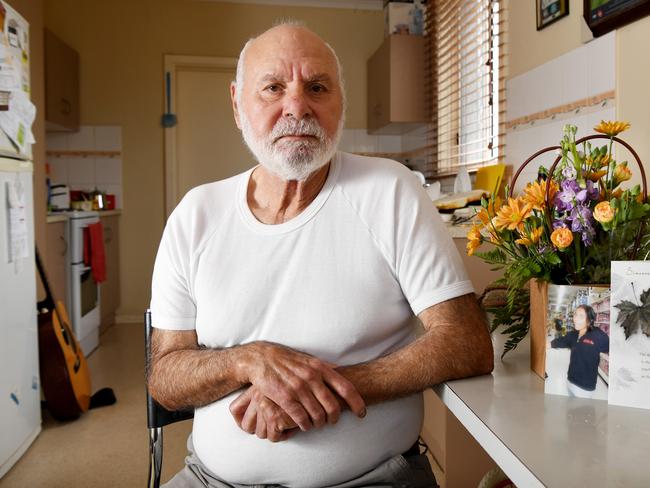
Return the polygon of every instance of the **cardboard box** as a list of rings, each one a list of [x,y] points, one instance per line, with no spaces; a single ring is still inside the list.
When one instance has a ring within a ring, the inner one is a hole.
[[[418,35],[423,35],[423,30],[424,24],[423,20],[424,16],[424,9],[422,0],[384,0],[384,14],[385,26],[384,33],[385,37],[395,34]]]

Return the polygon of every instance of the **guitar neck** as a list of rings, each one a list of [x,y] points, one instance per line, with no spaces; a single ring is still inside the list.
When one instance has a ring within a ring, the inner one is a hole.
[[[44,300],[38,302],[37,305],[39,310],[43,308],[47,308],[49,310],[54,310],[56,302],[52,293],[50,285],[37,247],[36,246],[35,251],[36,263],[40,278],[46,292],[46,296]]]

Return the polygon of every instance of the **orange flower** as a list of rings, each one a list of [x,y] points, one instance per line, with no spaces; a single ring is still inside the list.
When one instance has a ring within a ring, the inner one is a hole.
[[[630,180],[632,176],[631,170],[627,167],[627,163],[626,162],[619,164],[615,167],[614,172],[614,176],[615,184],[617,185],[624,181]]]
[[[525,195],[521,197],[524,203],[530,204],[531,208],[537,210],[543,210],[546,205],[546,200],[547,180],[540,183],[536,181],[528,184],[524,190]],[[549,199],[552,203],[554,197],[558,190],[558,185],[551,179]]]
[[[499,208],[501,205],[501,200],[498,196],[494,199],[490,199],[488,202],[487,208],[481,207],[476,213],[477,217],[481,222],[482,226],[488,227],[492,218],[494,217],[495,213],[495,208]]]
[[[538,243],[540,239],[544,229],[542,226],[533,230],[530,234],[526,235],[527,234],[522,234],[522,238],[516,239],[515,243],[526,246],[530,246]]]
[[[615,215],[616,211],[610,204],[608,201],[604,201],[597,204],[594,209],[593,216],[596,221],[603,223],[608,223],[612,221]]]
[[[468,256],[472,256],[475,251],[481,245],[483,238],[481,234],[481,227],[478,225],[474,225],[468,233],[467,236],[468,241],[466,247]]]
[[[551,241],[558,249],[562,250],[567,248],[573,241],[573,234],[570,229],[566,228],[559,228],[554,230],[550,237]]]
[[[594,128],[595,131],[609,136],[613,137],[622,132],[630,128],[630,123],[626,122],[614,121],[607,121],[601,120],[600,124]]]
[[[607,169],[603,169],[605,170],[594,171],[590,171],[585,173],[585,177],[590,180],[594,182],[596,182],[601,179],[601,178],[607,174]]]
[[[509,198],[507,204],[502,206],[497,212],[494,221],[495,226],[497,230],[507,229],[511,231],[517,229],[522,234],[524,230],[524,225],[523,221],[528,217],[532,208],[531,203],[525,203],[520,199]]]

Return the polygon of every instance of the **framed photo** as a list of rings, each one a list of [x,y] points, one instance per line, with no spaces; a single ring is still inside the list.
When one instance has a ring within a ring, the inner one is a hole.
[[[548,305],[546,321],[546,332],[545,393],[573,397],[608,400],[609,370],[610,300],[610,288],[603,286],[573,285],[548,285]]]
[[[584,0],[583,15],[586,22],[593,34],[597,37],[602,35],[624,25],[632,22],[650,14],[650,0]]]
[[[544,28],[569,14],[569,0],[536,0],[536,9],[537,29],[538,31]]]

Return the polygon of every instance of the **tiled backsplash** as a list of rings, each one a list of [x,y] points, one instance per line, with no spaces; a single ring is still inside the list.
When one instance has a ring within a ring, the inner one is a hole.
[[[122,146],[121,127],[113,126],[82,126],[79,132],[73,133],[48,133],[46,140],[46,150],[56,154],[48,154],[47,158],[50,168],[50,177],[52,184],[67,184],[71,190],[91,191],[96,188],[102,191],[116,196],[116,208],[122,208]],[[111,156],[102,153],[112,152]]]

